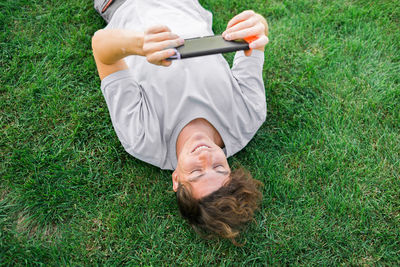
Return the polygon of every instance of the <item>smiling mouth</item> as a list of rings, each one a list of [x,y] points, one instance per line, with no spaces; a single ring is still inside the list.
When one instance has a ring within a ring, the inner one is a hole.
[[[206,148],[210,148],[210,147],[203,144],[196,146],[192,151],[191,153],[193,153],[198,150],[201,149]]]

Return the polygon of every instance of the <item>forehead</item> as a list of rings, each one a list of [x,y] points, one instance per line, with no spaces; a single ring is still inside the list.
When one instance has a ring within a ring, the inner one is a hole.
[[[192,189],[192,193],[194,198],[198,199],[210,194],[216,191],[228,181],[229,181],[229,173],[227,174],[209,173],[207,173],[197,179],[193,180],[188,179],[187,182],[191,184]]]

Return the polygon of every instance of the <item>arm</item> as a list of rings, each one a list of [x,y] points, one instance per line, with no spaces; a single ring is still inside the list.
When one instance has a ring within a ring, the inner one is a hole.
[[[99,74],[101,80],[112,73],[128,68],[123,58],[130,55],[143,55],[142,45],[143,47],[143,34],[128,30],[110,29],[97,31],[92,38],[92,45],[93,53]]]
[[[129,30],[109,29],[99,31],[93,36],[92,41],[93,53],[101,80],[101,89],[107,104],[113,126],[119,139],[127,152],[137,158],[160,167],[160,154],[149,148],[156,148],[160,147],[160,132],[157,114],[151,104],[151,100],[139,83],[135,81],[127,65],[124,60],[125,57],[131,55],[145,56],[150,63],[165,66],[172,64],[164,59],[176,53],[173,49],[165,49],[168,47],[175,47],[183,41],[175,34],[171,33],[169,29],[165,26],[156,26],[150,28],[143,33],[134,32]]]
[[[92,38],[92,45],[93,53],[101,81],[107,76],[115,72],[126,69],[128,68],[124,60],[126,56],[134,55],[145,56],[149,62],[158,65],[169,66],[172,62],[164,60],[175,53],[173,49],[166,49],[164,48],[178,46],[183,44],[183,39],[179,38],[176,34],[171,33],[170,29],[165,26],[154,26],[142,33],[129,30],[119,29],[105,29],[97,31]]]
[[[268,25],[264,17],[250,10],[240,13],[229,21],[227,28],[223,35],[225,39],[233,40],[238,39],[243,39],[247,37],[256,37],[257,39],[250,43],[250,50],[243,52],[247,57],[244,56],[242,52],[236,53],[232,69],[232,73],[238,83],[247,106],[254,114],[253,118],[258,117],[262,122],[265,118],[266,110],[265,90],[262,73],[264,60],[264,49],[269,40],[267,36],[268,32]],[[255,50],[253,53],[251,49]]]
[[[245,56],[242,51],[236,53],[231,71],[240,89],[242,95],[242,99],[244,100],[249,111],[253,113],[252,118],[260,117],[259,120],[264,120],[266,112],[266,103],[265,88],[263,78],[263,73],[264,53],[259,50],[254,50],[251,56]]]

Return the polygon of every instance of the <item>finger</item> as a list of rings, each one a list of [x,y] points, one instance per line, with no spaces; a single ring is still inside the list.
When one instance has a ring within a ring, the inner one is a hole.
[[[158,42],[167,40],[171,40],[179,38],[180,37],[176,34],[171,32],[163,32],[155,34],[150,34],[145,36],[146,42]]]
[[[263,33],[264,33],[264,26],[260,23],[250,28],[247,28],[239,31],[226,34],[224,38],[227,40],[232,40],[241,39],[245,38],[249,36],[257,36]]]
[[[244,53],[246,56],[251,56],[252,52],[252,49],[248,49],[250,50],[245,50]]]
[[[249,46],[251,49],[255,49],[263,47],[268,44],[269,40],[270,39],[266,36],[264,35],[260,37],[256,40],[250,43]]]
[[[226,34],[237,31],[252,27],[258,23],[258,20],[254,17],[252,17],[248,19],[240,22],[224,31],[224,33],[222,34],[223,38]]]
[[[156,64],[161,64],[161,62],[167,58],[172,56],[175,54],[175,50],[173,49],[166,49],[168,50],[164,50],[157,52],[153,53],[147,56],[147,60],[151,63]]]
[[[151,34],[163,32],[170,32],[171,30],[165,25],[155,25],[150,27],[144,32],[147,34]]]
[[[161,63],[162,66],[167,67],[171,65],[172,63],[172,61],[168,60],[163,60]]]
[[[229,28],[241,21],[245,20],[249,18],[254,15],[255,15],[255,12],[251,10],[246,10],[232,18],[228,23],[227,28]]]
[[[164,50],[164,49],[177,47],[183,44],[185,39],[179,38],[178,39],[162,41],[160,42],[154,42],[146,44],[143,48],[146,54],[149,53]]]

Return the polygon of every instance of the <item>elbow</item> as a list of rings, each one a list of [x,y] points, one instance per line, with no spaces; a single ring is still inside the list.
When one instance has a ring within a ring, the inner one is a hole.
[[[256,114],[255,114],[258,119],[258,120],[261,124],[265,122],[266,121],[267,113],[267,105],[265,101],[261,102],[260,103],[256,108]]]
[[[101,37],[103,31],[105,31],[101,29],[101,30],[96,31],[92,37],[92,48],[93,54],[97,49],[98,48],[100,41],[101,43]]]
[[[267,104],[266,106],[265,104],[264,109],[262,116],[262,122],[265,122],[266,121],[267,113]]]
[[[105,31],[103,29],[96,31],[92,37],[92,52],[95,59],[97,61],[101,62],[102,64],[111,65],[111,64],[116,63],[109,60],[109,56],[107,54],[108,49],[106,49],[107,45],[107,35],[105,35]]]

